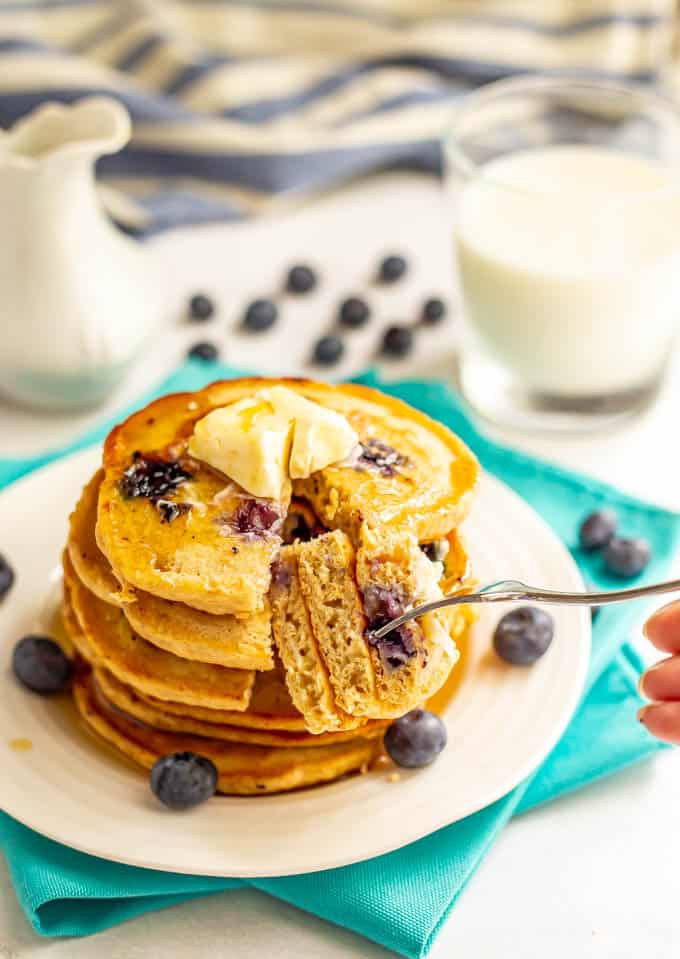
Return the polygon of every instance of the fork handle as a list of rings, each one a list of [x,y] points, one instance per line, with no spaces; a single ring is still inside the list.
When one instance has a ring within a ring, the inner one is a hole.
[[[378,640],[403,624],[427,613],[451,606],[487,603],[528,602],[557,605],[601,606],[633,600],[646,596],[680,591],[680,579],[660,583],[618,590],[595,592],[573,592],[555,591],[527,586],[520,589],[502,590],[495,591],[492,586],[489,590],[466,594],[452,594],[413,608],[375,631],[374,636]]]

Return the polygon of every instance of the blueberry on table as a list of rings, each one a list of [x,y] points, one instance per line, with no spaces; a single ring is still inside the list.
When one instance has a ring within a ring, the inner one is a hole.
[[[418,768],[432,763],[447,745],[447,731],[442,721],[436,714],[424,709],[414,709],[391,724],[385,733],[384,740],[385,749],[392,760],[399,766],[409,768]]]
[[[501,618],[494,633],[493,642],[496,653],[507,662],[515,665],[526,666],[531,665],[544,655],[551,643],[554,633],[554,623],[552,617],[545,611],[535,607],[523,606],[512,610]]]
[[[319,339],[314,346],[312,357],[313,362],[320,365],[332,365],[338,362],[344,353],[344,344],[340,338],[332,335],[327,335]]]
[[[207,295],[198,293],[192,296],[189,302],[189,318],[193,321],[201,322],[210,319],[213,315],[215,311],[215,307],[213,301]]]
[[[589,514],[583,521],[579,530],[579,541],[582,549],[589,551],[594,551],[605,547],[615,535],[618,521],[616,514],[611,509],[602,509]]]
[[[15,576],[14,571],[4,556],[0,553],[0,601],[2,601],[9,592],[14,582]]]
[[[278,317],[278,309],[275,303],[268,299],[256,299],[247,308],[243,318],[243,327],[251,332],[262,332],[267,330],[274,325]]]
[[[287,275],[286,288],[288,292],[296,294],[302,294],[312,291],[317,285],[318,280],[316,274],[313,269],[306,265],[295,265],[289,271]]]
[[[608,572],[621,577],[633,577],[640,573],[647,565],[651,558],[651,550],[647,541],[642,538],[627,538],[613,537],[608,543],[603,553],[605,566]]]
[[[381,261],[379,269],[379,278],[382,283],[394,283],[403,277],[407,270],[407,262],[404,257],[397,255],[389,255]]]
[[[349,328],[359,328],[365,326],[370,317],[370,308],[364,300],[358,297],[349,297],[341,304],[339,312],[339,321],[342,326]]]
[[[381,351],[384,355],[392,357],[403,357],[409,354],[413,347],[414,338],[412,330],[409,327],[397,325],[392,325],[385,330],[382,341]]]
[[[219,351],[216,345],[210,342],[205,341],[194,344],[188,351],[188,358],[197,359],[204,362],[212,362],[217,360],[219,356]]]
[[[186,751],[167,755],[160,758],[153,765],[150,775],[150,787],[155,796],[168,807],[174,810],[184,810],[200,804],[214,795],[216,791],[218,775],[216,767],[211,760],[195,753]]]
[[[436,325],[444,319],[447,311],[446,304],[440,298],[430,298],[425,301],[422,312],[422,322],[426,325]]]
[[[19,640],[14,649],[12,659],[12,667],[15,675],[20,682],[31,691],[42,694],[50,694],[60,692],[66,688],[72,675],[72,664],[58,644],[48,637],[39,635],[29,635]]]

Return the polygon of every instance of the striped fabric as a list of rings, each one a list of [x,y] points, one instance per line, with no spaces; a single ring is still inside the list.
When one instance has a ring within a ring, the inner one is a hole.
[[[120,154],[100,160],[99,176],[119,217],[143,233],[178,224],[242,217],[272,206],[273,202],[317,190],[377,169],[402,168],[437,171],[440,163],[439,140],[456,99],[472,87],[500,77],[526,71],[556,72],[653,83],[672,60],[675,0],[0,0],[0,126],[7,126],[45,100],[69,102],[89,92],[112,94],[126,105],[135,123],[131,144]]]

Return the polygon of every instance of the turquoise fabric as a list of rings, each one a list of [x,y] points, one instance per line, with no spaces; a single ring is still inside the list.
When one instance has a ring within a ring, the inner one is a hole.
[[[410,958],[426,955],[440,927],[485,854],[509,818],[623,768],[663,748],[634,719],[640,701],[635,687],[641,664],[625,639],[641,611],[630,604],[603,610],[595,623],[591,669],[583,702],[559,744],[533,776],[495,804],[458,823],[391,854],[348,867],[309,875],[259,880],[221,879],[176,875],[128,867],[82,855],[34,833],[0,813],[0,845],[7,860],[20,904],[36,931],[47,936],[86,935],[140,914],[200,896],[247,884],[333,922],[352,929]],[[492,443],[476,430],[458,397],[440,382],[379,383],[371,373],[361,379],[403,399],[446,423],[466,440],[486,467],[532,504],[570,548],[587,578],[600,589],[610,585],[597,557],[586,557],[576,547],[576,531],[583,514],[606,503],[616,509],[627,532],[648,537],[654,556],[643,578],[650,581],[664,576],[678,544],[680,517],[622,494],[615,489]],[[236,376],[236,371],[188,362],[152,394],[197,388],[218,376]],[[67,449],[29,460],[0,460],[0,487],[57,456],[100,440],[111,424],[106,424]]]

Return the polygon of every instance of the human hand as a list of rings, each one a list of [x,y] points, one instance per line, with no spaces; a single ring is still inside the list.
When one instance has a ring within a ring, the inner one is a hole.
[[[639,710],[638,717],[650,733],[660,739],[673,743],[680,744],[680,600],[662,608],[653,614],[645,624],[645,635],[656,648],[670,655],[648,669],[642,676],[640,682],[640,693],[653,702]]]

